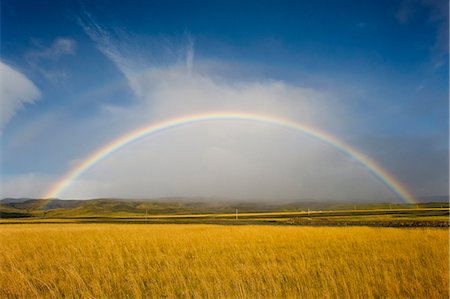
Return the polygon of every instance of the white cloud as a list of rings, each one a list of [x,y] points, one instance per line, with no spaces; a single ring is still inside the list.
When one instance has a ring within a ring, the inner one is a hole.
[[[44,46],[38,42],[36,42],[36,47],[30,51],[24,56],[29,65],[43,75],[47,79],[53,82],[58,82],[67,78],[68,74],[59,64],[60,59],[64,56],[76,54],[76,43],[73,39],[60,37],[55,39],[50,46]]]
[[[173,196],[190,196],[279,199],[369,199],[392,198],[392,193],[365,169],[330,146],[308,136],[265,125],[237,122],[225,122],[184,127],[148,138],[113,155],[82,175],[60,195],[64,198],[121,197],[143,198]],[[80,23],[102,53],[111,60],[125,76],[137,99],[132,105],[107,105],[96,118],[108,120],[110,130],[123,133],[123,128],[137,128],[152,122],[186,114],[216,111],[236,111],[258,113],[293,119],[310,126],[330,131],[338,131],[346,126],[346,116],[329,93],[269,79],[249,80],[239,80],[231,76],[224,77],[216,72],[216,66],[197,58],[194,65],[194,52],[192,38],[177,47],[184,50],[184,55],[177,55],[177,50],[170,51],[176,54],[169,59],[170,63],[152,63],[154,57],[162,57],[161,52],[167,51],[165,42],[153,47],[140,49],[132,35],[111,34],[96,24],[89,15]]]
[[[261,124],[224,122],[184,127],[155,135],[115,153],[82,175],[61,194],[63,198],[122,197],[206,196],[244,198],[301,199],[344,199],[385,200],[393,197],[393,193],[365,169],[335,149],[310,137]],[[297,121],[342,137],[342,131],[348,136],[356,130],[347,130],[353,125],[359,126],[366,115],[356,115],[348,103],[336,93],[306,86],[301,82],[288,82],[268,78],[255,77],[251,70],[242,70],[246,66],[195,56],[193,37],[186,34],[177,38],[164,36],[141,37],[123,31],[112,32],[98,25],[90,15],[80,16],[79,23],[97,47],[123,74],[135,96],[135,101],[105,105],[75,122],[53,122],[50,146],[53,152],[70,153],[67,169],[84,160],[86,152],[94,151],[105,142],[146,124],[182,115],[212,111],[238,111],[267,114]],[[40,196],[53,179],[31,174],[3,180],[4,196]],[[400,166],[385,159],[387,165],[403,175],[415,172],[421,174],[417,181],[408,181],[414,191],[431,194],[448,186],[448,182],[436,182],[435,186],[425,182],[424,172],[416,170],[428,168],[408,165],[402,169],[402,165],[418,159],[403,159],[403,150],[392,155]],[[76,53],[69,43],[56,42],[48,48],[40,47],[41,53],[33,55],[41,68],[45,61],[56,61],[64,55]],[[382,151],[393,143],[384,141],[372,151],[383,159]],[[351,93],[360,87],[357,82],[353,82]],[[356,141],[361,145],[374,136],[368,136],[366,141]],[[405,148],[403,143],[392,148]]]
[[[188,126],[153,136],[117,152],[77,178],[60,196],[66,198],[120,197],[143,198],[175,196],[189,196],[273,199],[382,199],[392,198],[392,193],[365,169],[330,146],[305,135],[265,125],[240,122],[224,122]],[[288,83],[278,80],[263,79],[241,80],[242,76],[234,76],[232,71],[223,76],[220,71],[220,62],[211,63],[200,58],[194,59],[193,39],[185,35],[180,43],[165,42],[160,39],[143,41],[144,47],[140,47],[142,40],[127,33],[112,34],[95,23],[90,15],[85,15],[79,22],[100,51],[113,62],[124,75],[136,97],[133,103],[103,106],[100,113],[93,116],[96,123],[109,124],[92,126],[92,123],[77,123],[77,128],[81,128],[83,140],[94,140],[101,136],[116,136],[149,123],[178,116],[194,113],[225,111],[237,111],[266,114],[295,120],[309,126],[331,132],[343,131],[348,124],[349,118],[331,93]],[[33,191],[33,179],[7,182],[6,190],[12,190],[16,187]],[[82,161],[84,156],[76,156],[73,161]],[[234,74],[241,73],[237,67]],[[42,189],[39,184],[34,190]],[[177,49],[170,50],[170,44]]]
[[[188,71],[189,74],[192,74],[194,59],[194,40],[191,35],[187,34],[187,41],[186,60],[186,67]]]
[[[1,104],[0,115],[0,130],[2,130],[7,123],[14,117],[18,111],[24,108],[25,104],[33,103],[33,102],[40,97],[40,92],[36,86],[24,75],[10,66],[0,61],[0,100]]]
[[[100,51],[108,58],[115,63],[117,67],[127,78],[131,75],[130,71],[133,66],[128,64],[132,61],[123,58],[121,53],[127,52],[131,52],[130,49],[131,44],[124,42],[120,39],[118,39],[113,36],[103,28],[99,24],[95,22],[94,18],[87,12],[82,15],[78,16],[78,22],[90,39],[95,42],[96,47]],[[139,60],[138,53],[135,52],[136,57],[134,57],[134,61]]]
[[[113,155],[82,175],[60,195],[64,198],[121,197],[130,198],[148,198],[176,196],[228,197],[226,198],[287,200],[302,199],[357,199],[372,200],[392,198],[392,193],[372,176],[367,170],[323,143],[303,135],[264,125],[232,123],[216,123],[181,128],[148,138]]]
[[[69,38],[56,38],[50,46],[48,47],[39,46],[38,48],[31,51],[27,53],[26,58],[30,63],[37,63],[41,60],[56,60],[60,59],[63,55],[75,55],[76,43],[75,41]]]

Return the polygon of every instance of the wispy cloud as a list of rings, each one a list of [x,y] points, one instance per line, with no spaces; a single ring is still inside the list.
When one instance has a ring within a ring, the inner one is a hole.
[[[434,55],[434,66],[437,67],[444,65],[446,56],[448,60],[449,46],[449,1],[445,0],[424,0],[426,4],[431,8],[430,18],[429,21],[435,23],[437,27],[437,31],[435,44],[432,50]]]
[[[406,25],[415,20],[419,12],[424,9],[428,11],[428,22],[432,24],[436,27],[435,43],[430,50],[432,55],[432,64],[435,69],[441,66],[445,63],[445,57],[448,57],[449,33],[449,4],[448,0],[403,0],[401,3],[395,15],[396,19],[401,23]]]
[[[68,76],[67,70],[62,69],[59,63],[62,57],[69,55],[76,55],[76,43],[73,39],[67,38],[56,38],[50,46],[44,46],[39,41],[35,41],[35,47],[25,54],[25,59],[31,67],[39,72],[47,79],[53,82],[59,82],[65,80]]]
[[[194,39],[190,34],[186,33],[187,39],[186,61],[186,67],[187,69],[189,74],[193,74],[192,73],[194,62]]]
[[[136,66],[130,65],[130,61],[123,58],[123,54],[126,53],[131,54],[132,49],[130,49],[131,43],[126,41],[126,37],[127,33],[123,30],[115,34],[110,31],[108,31],[101,26],[89,12],[85,11],[83,13],[76,16],[77,21],[84,31],[95,44],[98,50],[113,62],[114,62],[118,69],[128,78],[131,74],[131,69]],[[135,60],[139,61],[139,57],[135,57]],[[139,55],[139,52],[134,54]]]
[[[123,30],[107,29],[97,22],[94,16],[87,11],[83,11],[82,13],[76,16],[77,22],[89,37],[95,44],[96,48],[115,64],[119,71],[125,76],[136,95],[141,98],[141,86],[135,81],[139,80],[138,75],[150,69],[163,68],[171,67],[182,62],[185,63],[187,73],[191,73],[193,68],[194,50],[194,39],[187,31],[183,36],[180,41],[174,42],[174,37],[160,36],[141,37]]]
[[[24,109],[25,105],[35,102],[39,98],[41,94],[38,88],[23,74],[0,60],[0,100],[1,104],[0,115],[0,132],[4,127],[16,114],[19,110]]]
[[[57,60],[65,55],[75,55],[76,44],[74,40],[67,38],[56,38],[53,42],[49,47],[43,47],[41,46],[37,49],[31,51],[26,54],[26,58],[29,62],[33,63],[37,63],[41,60]]]

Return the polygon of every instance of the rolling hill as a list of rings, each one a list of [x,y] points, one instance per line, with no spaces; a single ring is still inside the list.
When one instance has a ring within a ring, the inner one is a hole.
[[[117,217],[156,215],[209,214],[216,214],[233,213],[238,209],[240,213],[271,212],[293,212],[313,210],[317,211],[338,210],[350,210],[416,208],[430,208],[449,207],[448,202],[438,202],[422,203],[418,205],[379,203],[346,203],[311,201],[305,202],[277,203],[242,201],[220,199],[190,198],[169,198],[142,200],[120,199],[63,200],[59,199],[48,200],[38,199],[17,199],[7,198],[0,201],[0,218],[20,218],[27,217],[50,218],[102,217]]]

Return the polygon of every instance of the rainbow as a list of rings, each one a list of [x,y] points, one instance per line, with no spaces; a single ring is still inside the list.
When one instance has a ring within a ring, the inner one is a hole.
[[[248,113],[214,113],[198,114],[185,116],[150,124],[122,136],[107,144],[88,156],[78,165],[69,171],[57,182],[50,188],[42,198],[49,200],[56,198],[77,178],[89,169],[119,150],[147,136],[167,130],[194,124],[215,121],[236,121],[255,122],[267,124],[299,132],[315,138],[327,144],[332,146],[359,163],[364,166],[375,176],[388,187],[401,199],[409,203],[416,203],[414,196],[395,178],[373,160],[329,134],[316,128],[310,127],[294,121],[271,116]]]

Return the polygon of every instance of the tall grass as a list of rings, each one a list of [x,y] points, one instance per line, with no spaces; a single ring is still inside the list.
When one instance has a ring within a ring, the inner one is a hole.
[[[101,298],[153,297],[240,298],[370,298],[381,297],[448,298],[449,274],[448,229],[403,229],[356,227],[343,228],[317,227],[178,225],[65,224],[32,224],[28,225],[0,225],[0,298],[64,297]]]

